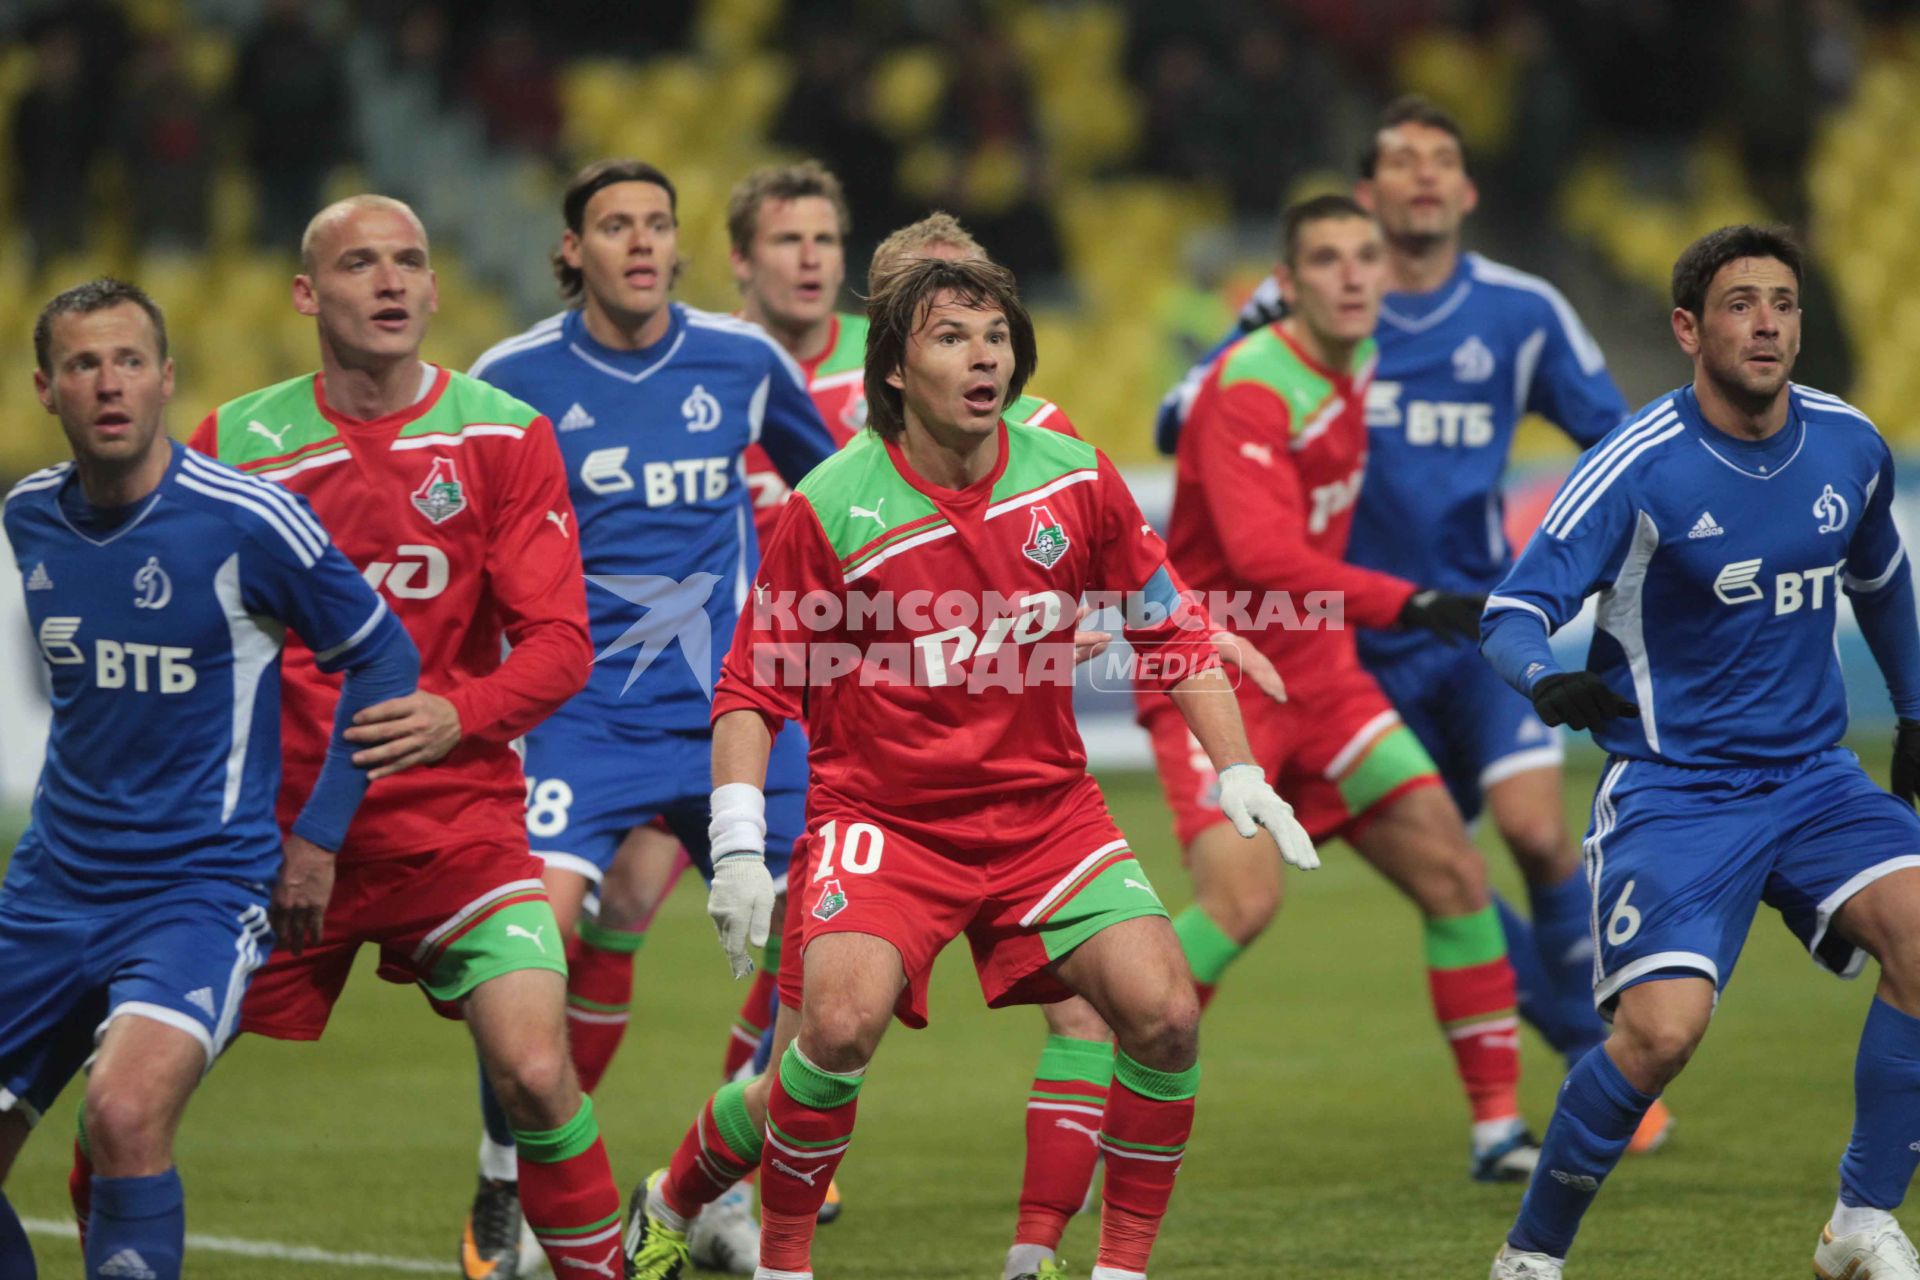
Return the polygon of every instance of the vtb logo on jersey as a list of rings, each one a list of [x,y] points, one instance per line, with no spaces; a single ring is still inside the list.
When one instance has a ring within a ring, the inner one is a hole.
[[[722,416],[721,406],[715,397],[701,385],[696,384],[692,391],[682,403],[681,408],[687,430],[691,432],[706,432],[715,429],[720,423]]]
[[[1022,554],[1049,571],[1062,557],[1071,543],[1061,523],[1054,518],[1046,504],[1037,504],[1029,507],[1031,516],[1030,529],[1026,543],[1022,548]]]
[[[1836,492],[1832,484],[1827,484],[1813,505],[1812,513],[1821,520],[1816,531],[1822,534],[1843,530],[1849,516],[1849,507],[1844,498]]]
[[[1838,581],[1845,564],[1844,560],[1833,565],[1821,566],[1804,571],[1785,571],[1774,575],[1773,612],[1776,617],[1797,612],[1803,608],[1818,610],[1825,608],[1837,595],[1837,590],[1829,590],[1830,584]],[[1725,604],[1738,605],[1766,599],[1767,593],[1759,580],[1763,560],[1756,559],[1727,563],[1716,577],[1713,586],[1716,596]]]
[[[137,572],[134,578],[135,599],[134,604],[137,609],[156,610],[164,608],[170,602],[172,591],[170,579],[156,557],[149,558],[144,567]]]
[[[443,523],[465,509],[467,501],[453,461],[450,457],[441,456],[434,459],[428,475],[411,496],[412,503],[421,514],[436,525]]]

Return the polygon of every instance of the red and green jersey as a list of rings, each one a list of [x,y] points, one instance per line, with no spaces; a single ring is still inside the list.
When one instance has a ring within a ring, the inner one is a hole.
[[[1084,775],[1085,755],[1071,705],[1076,602],[1087,591],[1142,595],[1164,610],[1126,633],[1138,650],[1156,654],[1163,689],[1216,663],[1203,621],[1173,588],[1164,548],[1109,460],[1075,436],[1002,421],[994,470],[966,489],[944,489],[916,474],[899,448],[866,431],[809,474],[783,509],[716,689],[714,715],[751,708],[772,721],[802,720],[810,736],[813,785],[843,800],[876,808],[983,798],[1059,785]]]
[[[1284,672],[1305,674],[1331,657],[1357,662],[1352,627],[1391,625],[1415,587],[1397,578],[1350,565],[1343,558],[1367,457],[1366,397],[1377,354],[1372,338],[1360,343],[1346,371],[1328,370],[1303,351],[1285,330],[1282,322],[1252,332],[1226,349],[1207,373],[1180,438],[1169,537],[1172,559],[1194,588],[1206,593],[1252,593],[1249,612],[1258,616],[1265,592],[1287,592],[1296,614],[1309,614],[1308,592],[1340,592],[1345,626],[1337,631],[1263,626],[1249,635]]]
[[[420,688],[446,697],[460,714],[463,740],[444,761],[375,782],[353,823],[343,857],[482,844],[525,846],[524,780],[510,743],[583,687],[591,661],[581,563],[563,463],[546,417],[484,382],[428,365],[425,394],[411,407],[371,422],[346,418],[325,405],[318,375],[309,374],[233,400],[203,420],[191,447],[304,495],[339,547],[398,614],[421,653]],[[311,789],[327,749],[341,678],[320,673],[310,650],[289,636],[284,658],[282,827]]]

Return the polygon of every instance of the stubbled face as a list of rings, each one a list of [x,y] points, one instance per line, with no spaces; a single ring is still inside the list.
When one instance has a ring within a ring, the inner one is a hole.
[[[1386,280],[1385,250],[1379,227],[1371,218],[1341,217],[1310,222],[1301,227],[1292,262],[1281,267],[1277,274],[1287,306],[1324,344],[1351,345],[1371,335],[1377,322]]]
[[[1700,317],[1678,308],[1673,314],[1674,333],[1681,346],[1707,376],[1737,402],[1757,406],[1772,402],[1786,386],[1800,347],[1801,317],[1798,285],[1791,267],[1772,257],[1739,258],[1722,266],[1709,284]]]
[[[594,193],[583,211],[581,232],[564,234],[561,252],[566,263],[582,272],[586,307],[599,310],[620,329],[636,328],[668,306],[677,264],[677,223],[667,191],[654,182],[633,180],[614,183]]]
[[[976,307],[957,300],[950,289],[936,293],[919,327],[907,341],[903,366],[888,377],[889,384],[899,389],[909,413],[924,423],[980,436],[995,430],[1005,404],[1014,364],[1011,334],[1006,317],[1000,310]]]
[[[156,332],[144,309],[128,301],[90,313],[74,313],[56,317],[51,325],[50,373],[34,372],[35,388],[44,407],[59,418],[76,460],[119,470],[134,467],[164,445],[163,415],[174,389],[173,363],[160,357]]]
[[[348,360],[388,361],[416,357],[438,304],[436,278],[431,268],[425,234],[414,220],[390,208],[349,209],[321,227],[312,244],[313,272],[295,277],[293,294],[296,311],[316,318],[326,343]]]
[[[729,260],[744,296],[770,321],[785,328],[802,329],[830,317],[847,269],[838,213],[826,197],[806,196],[791,200],[763,200],[757,213],[754,236],[745,255],[733,251]]]
[[[1377,137],[1375,175],[1357,184],[1355,196],[1378,217],[1387,236],[1396,241],[1432,241],[1456,238],[1464,218],[1477,205],[1477,190],[1466,170],[1464,153],[1458,141],[1445,130],[1413,121],[1381,130]]]

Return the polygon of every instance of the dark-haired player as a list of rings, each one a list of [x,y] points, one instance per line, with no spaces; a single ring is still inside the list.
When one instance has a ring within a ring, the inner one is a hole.
[[[606,876],[625,846],[659,817],[706,875],[712,686],[759,557],[745,455],[759,444],[787,483],[795,483],[833,450],[797,363],[759,326],[671,300],[679,269],[677,193],[666,174],[642,161],[608,160],[585,167],[562,196],[563,236],[554,265],[570,307],[486,352],[473,367],[473,375],[539,408],[555,422],[578,528],[596,656],[588,686],[526,738],[527,827],[567,935],[590,888],[600,887],[599,924],[574,946],[574,1053],[589,1089],[608,1065],[623,1022],[581,1019],[631,998],[631,968],[605,965],[590,950],[619,954],[619,929],[641,912],[617,899]],[[518,1238],[511,1212],[513,1153],[495,1118],[463,1255],[474,1280]],[[798,734],[783,736],[770,777],[770,856],[778,878],[803,827],[805,747]]]
[[[1760,904],[1771,905],[1819,966],[1852,977],[1873,955],[1881,970],[1854,1064],[1856,1122],[1839,1170],[1840,1193],[1812,1260],[1822,1280],[1916,1280],[1920,1259],[1891,1213],[1906,1196],[1920,1147],[1920,823],[1911,807],[1920,784],[1920,639],[1910,567],[1891,513],[1896,480],[1890,450],[1870,421],[1838,398],[1788,381],[1801,344],[1800,249],[1782,230],[1733,225],[1696,240],[1674,266],[1672,333],[1695,367],[1692,382],[1651,402],[1585,454],[1548,509],[1539,532],[1488,603],[1481,647],[1501,675],[1551,723],[1589,731],[1608,754],[1584,847],[1596,901],[1595,1001],[1613,1023],[1607,1040],[1569,1072],[1519,1216],[1492,1268],[1494,1280],[1558,1280],[1582,1216],[1649,1109],[1699,1045]],[[1840,744],[1848,716],[1834,632],[1844,590],[1900,715],[1889,796]],[[1597,594],[1597,626],[1584,670],[1562,671],[1546,641]]]
[[[414,690],[419,658],[403,630],[299,499],[171,443],[162,420],[175,383],[161,311],[137,286],[102,278],[63,292],[44,307],[35,326],[36,392],[64,429],[74,459],[25,477],[7,496],[3,516],[50,683],[53,712],[44,771],[0,892],[0,1183],[36,1121],[82,1064],[90,1062],[81,1142],[92,1163],[72,1182],[84,1216],[86,1275],[176,1280],[182,1273],[185,1206],[171,1147],[190,1095],[234,1036],[248,985],[279,937],[297,955],[322,936],[335,860],[369,783],[343,733],[359,711],[387,709]],[[284,838],[274,816],[280,789],[281,651],[289,627],[303,636],[320,668],[344,680],[337,708],[311,731],[326,764],[288,786]],[[35,1258],[5,1197],[0,1195],[0,1276],[33,1280]]]

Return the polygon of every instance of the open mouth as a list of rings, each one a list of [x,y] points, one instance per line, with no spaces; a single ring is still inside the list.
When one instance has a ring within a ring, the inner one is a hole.
[[[382,329],[390,331],[398,331],[405,328],[410,318],[408,311],[402,307],[388,307],[374,313],[372,317],[374,324]]]
[[[123,410],[106,410],[97,415],[93,423],[98,428],[114,430],[130,426],[132,422],[131,415]]]
[[[998,387],[993,382],[979,382],[968,387],[963,394],[963,399],[970,409],[982,413],[990,413],[998,410],[1000,403],[1000,395]]]
[[[630,268],[624,273],[624,277],[629,286],[638,289],[650,289],[656,285],[659,277],[656,269],[650,266],[638,266]]]
[[[801,299],[807,301],[818,301],[824,291],[822,284],[816,281],[802,281],[795,286],[795,293]]]

